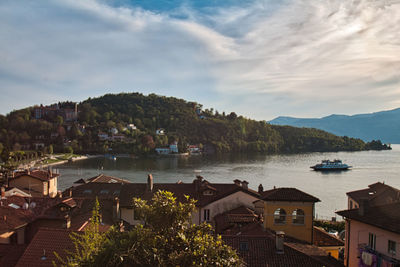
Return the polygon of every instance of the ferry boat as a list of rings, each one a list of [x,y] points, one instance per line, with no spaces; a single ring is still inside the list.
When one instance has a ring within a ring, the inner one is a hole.
[[[324,171],[343,170],[347,170],[351,167],[353,167],[341,162],[343,161],[336,159],[332,161],[328,160],[322,160],[322,162],[313,166],[309,167],[317,171]]]

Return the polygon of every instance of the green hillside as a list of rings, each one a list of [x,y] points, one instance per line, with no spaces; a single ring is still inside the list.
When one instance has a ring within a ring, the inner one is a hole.
[[[222,153],[227,152],[244,152],[279,153],[325,151],[352,151],[372,149],[388,149],[378,141],[366,143],[359,139],[344,137],[339,137],[321,130],[270,125],[263,121],[257,121],[238,116],[233,112],[227,114],[207,109],[203,110],[200,104],[171,97],[167,97],[151,94],[147,96],[137,93],[122,93],[115,95],[109,94],[96,98],[90,98],[77,105],[77,118],[73,117],[74,113],[75,103],[69,102],[59,103],[50,107],[32,107],[12,112],[6,116],[0,116],[0,149],[4,158],[10,151],[23,150],[39,150],[44,153],[53,150],[57,152],[91,153],[126,153],[138,155],[155,153],[153,148],[167,146],[176,140],[180,152],[186,152],[188,144],[197,145],[210,152]],[[109,136],[109,140],[102,140],[99,134]],[[164,134],[155,134],[160,129],[164,129]]]

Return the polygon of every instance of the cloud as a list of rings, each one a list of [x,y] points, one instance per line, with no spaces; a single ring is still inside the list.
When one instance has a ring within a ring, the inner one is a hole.
[[[218,1],[210,1],[198,6],[189,1],[151,2],[145,6],[138,6],[139,1],[75,1],[71,0],[55,1],[5,1],[0,2],[0,50],[0,93],[8,98],[2,98],[0,112],[4,113],[30,105],[65,100],[77,101],[111,92],[136,91],[180,97],[228,112],[232,111],[257,119],[271,119],[277,115],[322,116],[332,113],[354,114],[398,107],[400,90],[400,61],[396,55],[400,55],[400,4],[396,1],[289,0],[231,1],[222,3]]]

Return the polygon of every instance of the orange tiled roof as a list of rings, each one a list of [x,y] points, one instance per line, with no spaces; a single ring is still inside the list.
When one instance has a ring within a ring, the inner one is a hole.
[[[302,191],[295,188],[275,188],[270,190],[262,192],[261,195],[263,200],[270,201],[293,201],[312,202],[319,202],[321,201],[317,198]]]
[[[58,262],[54,254],[55,251],[63,258],[65,258],[67,254],[66,250],[74,251],[74,245],[70,238],[71,231],[64,229],[47,229],[41,228],[36,234],[31,242],[26,249],[22,256],[17,263],[16,267],[48,267],[53,266],[52,261]],[[46,258],[42,259],[42,257],[45,253]]]
[[[344,210],[336,212],[338,214],[344,217],[351,219],[371,225],[396,233],[400,234],[400,201],[395,203],[375,206],[371,207],[367,207],[363,215],[360,216],[359,209]]]

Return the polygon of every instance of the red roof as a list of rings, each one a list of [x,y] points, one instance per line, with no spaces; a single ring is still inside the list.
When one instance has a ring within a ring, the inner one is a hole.
[[[323,250],[317,247],[287,236],[285,236],[284,247],[284,254],[278,254],[276,249],[274,232],[268,229],[264,230],[262,224],[255,222],[233,230],[221,237],[226,243],[236,249],[240,257],[246,262],[247,266],[274,267],[277,266],[287,267],[294,266],[314,266],[318,267],[325,266],[344,266],[339,262],[331,257]]]
[[[33,220],[33,214],[28,210],[23,210],[22,208],[18,209],[13,208],[9,206],[0,206],[0,233],[4,233],[7,232],[12,231],[26,225],[28,223]]]
[[[369,207],[365,207],[364,215],[360,214],[359,209],[344,210],[336,212],[338,214],[346,218],[354,220],[375,226],[379,228],[387,230],[395,233],[400,234],[400,202],[395,203]]]
[[[25,266],[34,267],[40,267],[53,266],[52,261],[59,263],[57,259],[54,254],[55,251],[60,257],[65,258],[67,254],[66,250],[70,251],[74,251],[74,245],[70,237],[71,231],[64,229],[47,229],[41,228],[36,234],[31,242],[18,262],[16,266],[19,267],[27,267]]]
[[[263,200],[268,201],[291,201],[312,202],[317,202],[321,201],[317,198],[302,191],[295,188],[276,188],[266,191],[264,191],[261,195]]]
[[[369,205],[372,206],[387,204],[395,202],[400,200],[400,190],[397,189],[383,183],[378,182],[368,186],[368,188],[349,192],[346,193],[348,196],[360,204],[360,202],[364,199],[369,201]]]
[[[23,176],[27,176],[38,179],[42,181],[48,181],[54,178],[59,176],[59,174],[53,173],[49,171],[37,170],[31,170],[33,171],[28,171],[18,172],[16,173],[13,179],[15,179],[19,178]]]
[[[4,244],[0,244],[0,266],[11,267],[15,266],[20,258],[24,252],[26,247],[28,246],[24,245],[18,245]]]
[[[344,242],[341,240],[328,233],[324,230],[321,228],[314,226],[313,229],[313,237],[314,239],[313,244],[320,247],[333,246],[344,246]]]

